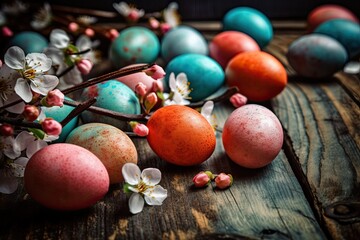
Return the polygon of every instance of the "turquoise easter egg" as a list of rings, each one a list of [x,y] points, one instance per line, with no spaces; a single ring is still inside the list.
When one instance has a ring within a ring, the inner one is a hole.
[[[154,62],[157,58],[159,54],[160,50],[160,42],[157,36],[150,30],[144,27],[134,26],[125,29],[121,31],[119,35],[112,43],[110,49],[110,58],[116,67],[123,67],[127,65],[138,63],[150,63]]]
[[[247,7],[239,7],[232,9],[226,13],[223,19],[223,30],[225,31],[232,30],[242,32],[248,35],[254,39],[259,45],[262,48],[266,47],[273,38],[273,30],[272,25],[269,19],[261,12],[253,8]]]
[[[11,39],[9,43],[9,47],[13,46],[17,46],[23,49],[25,53],[25,54],[32,53],[41,53],[48,46],[48,42],[46,38],[40,34],[36,32],[29,31],[25,31],[17,34]]]
[[[205,55],[209,54],[208,53],[208,45],[205,39],[201,33],[195,29],[191,27],[187,26],[179,26],[166,33],[162,40],[161,47],[161,55],[164,61],[168,62],[175,57],[182,54],[193,53]]]
[[[190,84],[191,94],[190,92],[191,101],[194,102],[202,100],[206,98],[218,90],[224,83],[225,79],[225,75],[223,70],[221,66],[214,60],[207,56],[199,54],[183,54],[172,59],[169,63],[166,68],[166,73],[165,82],[168,86],[169,78],[169,74],[174,73],[176,77],[180,73],[185,73]]]
[[[68,115],[74,108],[74,107],[68,105],[64,105],[61,107],[56,106],[52,107],[43,107],[42,109],[47,117],[53,118],[54,119],[59,122],[60,122],[65,119]],[[77,126],[78,121],[78,117],[76,116],[62,128],[62,131],[58,139],[54,142],[58,143],[60,142],[64,142],[69,133]],[[66,98],[67,100],[71,100],[70,98]]]
[[[82,95],[82,99],[85,100],[92,98],[96,98],[97,100],[93,106],[95,106],[114,111],[126,114],[140,114],[140,104],[138,99],[134,92],[130,88],[124,84],[116,80],[111,80],[91,86],[85,89]],[[84,111],[81,115],[83,120],[85,123],[94,122],[104,123],[112,125],[121,129],[125,129],[127,125],[126,121],[123,121],[109,117],[89,111]]]
[[[300,37],[290,44],[286,56],[289,63],[299,75],[312,78],[321,78],[330,76],[343,68],[347,60],[347,53],[344,47],[335,39],[325,35],[314,33]]]
[[[324,34],[333,38],[339,41],[345,48],[350,58],[357,57],[360,53],[360,24],[356,22],[350,20],[344,19],[333,19],[325,22],[318,26],[314,31],[314,33]]]

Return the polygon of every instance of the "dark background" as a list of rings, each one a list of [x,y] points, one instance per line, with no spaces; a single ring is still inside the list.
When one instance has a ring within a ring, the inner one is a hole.
[[[335,1],[317,0],[235,0],[168,0],[135,0],[125,1],[129,4],[133,4],[137,6],[137,8],[143,8],[147,13],[159,11],[163,9],[171,2],[177,2],[179,6],[179,12],[183,20],[221,20],[225,13],[229,10],[235,7],[242,6],[246,6],[255,8],[261,11],[271,19],[305,19],[310,11],[317,6],[331,3],[341,5],[349,9],[359,17],[360,17],[360,0],[339,0]],[[114,2],[120,2],[120,0],[47,0],[50,4],[64,5],[109,11],[115,11],[111,4]],[[42,2],[40,1],[27,1],[23,0],[23,2]]]

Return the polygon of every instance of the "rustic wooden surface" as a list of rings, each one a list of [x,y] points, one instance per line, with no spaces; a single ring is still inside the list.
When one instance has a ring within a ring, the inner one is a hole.
[[[202,165],[191,167],[178,167],[167,163],[158,158],[149,147],[145,139],[133,138],[138,150],[140,168],[157,167],[163,172],[163,178],[160,184],[167,189],[169,195],[162,206],[150,207],[146,206],[141,214],[133,215],[129,212],[127,204],[128,199],[122,192],[121,185],[113,185],[105,198],[89,209],[72,212],[59,212],[43,208],[27,196],[22,185],[14,195],[0,195],[0,239],[357,239],[360,234],[359,214],[346,208],[350,203],[359,203],[360,154],[359,119],[359,76],[349,76],[340,72],[333,77],[322,81],[311,81],[297,77],[284,57],[288,44],[304,32],[295,32],[286,30],[277,31],[274,39],[266,50],[278,58],[286,67],[289,74],[289,84],[280,95],[268,102],[260,103],[273,110],[280,120],[284,128],[285,138],[283,149],[271,164],[261,169],[251,170],[237,166],[225,155],[221,140],[221,132],[217,132],[217,145],[214,154]],[[223,191],[211,188],[197,189],[192,187],[192,177],[201,170],[231,173],[234,177],[234,183],[231,188]],[[216,104],[216,115],[220,130],[228,116],[234,109],[228,102]],[[205,32],[208,39],[216,33],[210,26]]]

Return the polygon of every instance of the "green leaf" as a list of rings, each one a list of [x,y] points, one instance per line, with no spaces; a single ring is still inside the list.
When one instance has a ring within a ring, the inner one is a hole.
[[[45,132],[43,130],[35,128],[29,128],[28,130],[33,133],[36,138],[39,139],[43,140],[45,136]]]

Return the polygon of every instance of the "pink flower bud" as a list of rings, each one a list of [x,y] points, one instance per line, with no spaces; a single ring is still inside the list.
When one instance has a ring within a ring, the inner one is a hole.
[[[12,136],[14,134],[14,130],[13,126],[12,126],[9,124],[5,123],[1,125],[0,128],[0,134],[3,136]]]
[[[166,23],[162,23],[160,26],[161,32],[164,34],[168,32],[171,28],[171,26],[170,25]]]
[[[86,28],[85,31],[85,35],[87,35],[89,37],[93,37],[95,35],[95,31],[94,30],[90,28]]]
[[[13,36],[13,32],[12,31],[9,27],[5,26],[2,27],[2,32],[3,36],[8,37],[12,37]]]
[[[50,107],[54,106],[58,106],[62,107],[63,105],[64,98],[64,94],[58,89],[54,89],[54,90],[48,92],[48,93],[45,100],[46,100],[46,106]]]
[[[140,17],[139,13],[137,9],[132,9],[128,15],[127,18],[132,22],[136,22]]]
[[[144,105],[147,112],[148,113],[149,113],[151,109],[155,106],[158,100],[158,98],[156,94],[157,93],[152,92],[146,96]]]
[[[245,105],[247,102],[247,97],[246,97],[243,95],[239,93],[237,93],[235,94],[230,97],[230,101],[234,107],[238,108]]]
[[[219,173],[221,174],[217,175],[215,179],[216,187],[220,189],[224,189],[230,187],[232,185],[233,181],[232,175],[231,174]]]
[[[40,113],[39,109],[36,106],[32,105],[25,105],[23,113],[22,113],[24,117],[26,120],[31,122],[35,121],[38,117]]]
[[[90,60],[86,59],[81,59],[81,60],[77,62],[77,67],[80,72],[85,75],[89,74],[89,73],[91,70],[93,66],[92,62]]]
[[[62,125],[58,122],[55,120],[51,118],[47,118],[41,122],[42,129],[43,129],[45,133],[49,135],[53,135],[57,136],[61,134],[62,129]]]
[[[148,135],[149,131],[148,127],[144,124],[139,123],[135,121],[132,121],[129,123],[132,128],[133,132],[137,135],[143,137],[144,137]]]
[[[211,179],[210,173],[212,176],[212,173],[208,171],[207,172],[203,172],[203,171],[195,175],[192,180],[194,184],[194,186],[199,188],[207,186],[210,183]]]
[[[163,78],[165,75],[166,74],[162,67],[160,67],[160,66],[156,64],[152,66],[144,71],[146,74],[156,80]]]
[[[72,23],[69,23],[68,28],[70,32],[74,32],[78,31],[79,27],[80,26],[76,23],[74,22],[70,22]]]
[[[114,28],[110,29],[110,30],[106,32],[106,37],[110,39],[112,41],[116,39],[119,35],[119,32],[115,29]]]
[[[138,96],[143,96],[147,93],[147,89],[146,85],[141,82],[140,82],[135,86],[135,90],[134,88],[136,94],[140,95]]]
[[[155,92],[162,92],[164,91],[163,82],[159,80],[155,81],[154,80],[152,87],[152,91]]]
[[[150,17],[149,20],[149,24],[152,29],[158,29],[160,26],[160,22],[156,19],[154,17]]]

